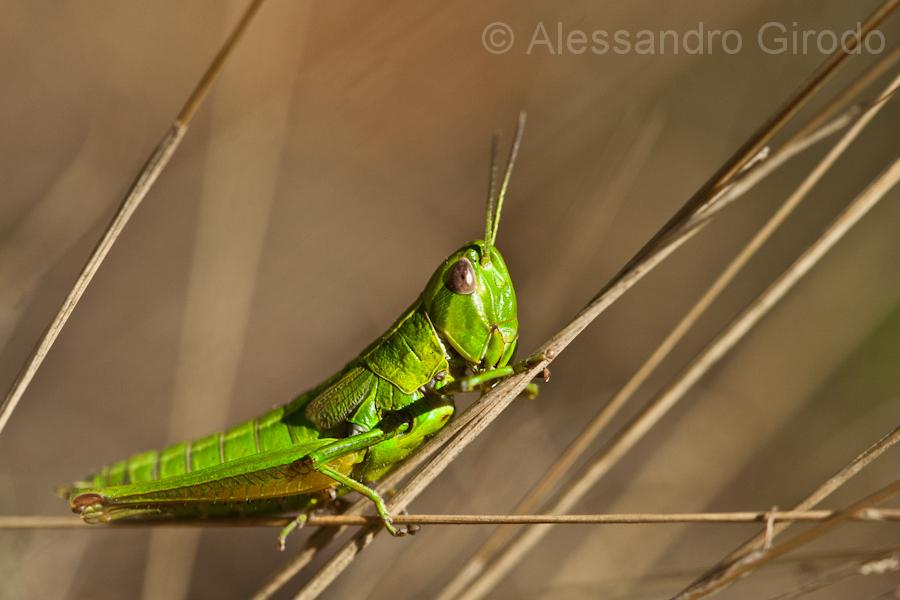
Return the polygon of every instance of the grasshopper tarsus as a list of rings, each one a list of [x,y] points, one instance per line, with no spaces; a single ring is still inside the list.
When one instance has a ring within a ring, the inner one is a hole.
[[[421,530],[421,526],[416,523],[409,523],[401,526],[397,529],[403,532],[401,535],[415,535]],[[400,514],[405,516],[409,514],[407,509],[403,509]]]
[[[404,537],[407,533],[405,526],[396,527],[393,523],[392,519],[385,509],[382,512],[382,507],[377,507],[377,502],[376,504],[381,520],[384,527],[392,537]]]
[[[421,526],[419,524],[411,523],[404,526],[405,530],[408,535],[415,535],[421,530]]]
[[[298,516],[282,529],[277,537],[277,544],[278,550],[282,552],[285,551],[287,538],[290,534],[304,526],[308,520],[308,515],[304,513]]]

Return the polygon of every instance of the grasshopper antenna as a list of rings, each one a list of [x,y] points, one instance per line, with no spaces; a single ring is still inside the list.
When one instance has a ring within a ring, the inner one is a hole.
[[[486,236],[485,242],[490,246],[493,246],[496,238],[503,204],[508,188],[512,172],[520,147],[526,121],[526,115],[525,111],[520,111],[518,117],[515,133],[503,179],[497,197],[495,212],[493,216],[493,223],[490,227],[490,236]]]
[[[496,161],[500,134],[497,130],[491,135],[489,182],[485,226],[484,242],[490,247],[493,222],[493,214],[495,207],[495,200],[497,189],[497,174]],[[489,253],[485,255],[489,257]]]

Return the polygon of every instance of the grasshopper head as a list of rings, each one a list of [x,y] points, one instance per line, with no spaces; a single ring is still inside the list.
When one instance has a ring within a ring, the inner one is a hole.
[[[506,365],[514,351],[518,335],[518,324],[515,291],[503,258],[497,249],[482,239],[467,244],[449,256],[434,273],[422,295],[425,309],[438,332],[467,363],[476,367],[487,368]]]
[[[495,246],[501,211],[524,128],[525,115],[521,112],[503,178],[498,191],[495,174],[497,135],[492,140],[490,188],[487,203],[484,239],[470,242],[449,256],[435,272],[422,295],[424,307],[436,329],[467,362],[474,367],[486,369],[506,365],[514,352],[518,336],[518,324],[515,291],[503,258]]]

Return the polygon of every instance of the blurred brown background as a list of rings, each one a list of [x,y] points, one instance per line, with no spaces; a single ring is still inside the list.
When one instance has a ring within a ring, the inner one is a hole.
[[[865,18],[879,2],[812,1],[438,2],[320,3],[270,0],[254,22],[178,153],[106,261],[0,440],[0,513],[62,515],[67,511],[53,487],[132,452],[212,431],[260,413],[323,379],[381,333],[420,290],[435,265],[457,245],[482,233],[489,136],[499,126],[509,135],[518,109],[528,109],[529,125],[498,237],[519,291],[522,350],[532,349],[563,325],[824,58],[817,52],[770,55],[756,45],[756,32],[767,21],[842,32]],[[5,390],[63,298],[130,182],[246,3],[240,1],[32,2],[5,0],[0,28],[0,382]],[[790,506],[900,420],[900,193],[895,189],[685,401],[580,505],[580,512],[751,510]],[[505,513],[657,344],[728,260],[823,153],[821,147],[790,164],[726,213],[594,323],[554,364],[553,380],[535,402],[519,401],[412,506],[414,512]],[[289,557],[276,552],[273,529],[201,531],[37,531],[0,534],[0,596],[7,598],[243,598]],[[756,530],[755,526],[659,526],[559,527],[494,591],[494,598],[665,598]],[[643,403],[804,248],[857,192],[897,154],[900,106],[889,105],[639,396]],[[435,593],[490,531],[484,527],[432,527],[413,539],[380,538],[325,595],[329,598],[423,598]],[[744,39],[741,53],[654,56],[526,53],[527,41],[538,23],[567,30],[737,29]],[[756,600],[792,589],[834,563],[833,553],[898,545],[897,525],[853,524],[750,578],[721,597]],[[812,594],[811,598],[887,598],[900,583],[897,573],[854,579]],[[895,478],[900,462],[896,449],[828,501],[839,508]],[[513,50],[497,56],[482,48],[482,30],[500,20],[517,34]],[[814,107],[872,62],[865,54],[848,62]],[[882,27],[889,47],[900,37],[900,17]],[[615,422],[614,431],[639,408],[636,403]],[[296,550],[308,532],[290,540]]]

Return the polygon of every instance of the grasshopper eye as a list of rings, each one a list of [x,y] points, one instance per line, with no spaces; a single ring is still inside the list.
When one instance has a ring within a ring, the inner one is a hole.
[[[475,277],[474,269],[471,263],[467,258],[463,257],[452,267],[450,275],[449,287],[454,293],[466,295],[471,294],[477,289],[477,283]]]

